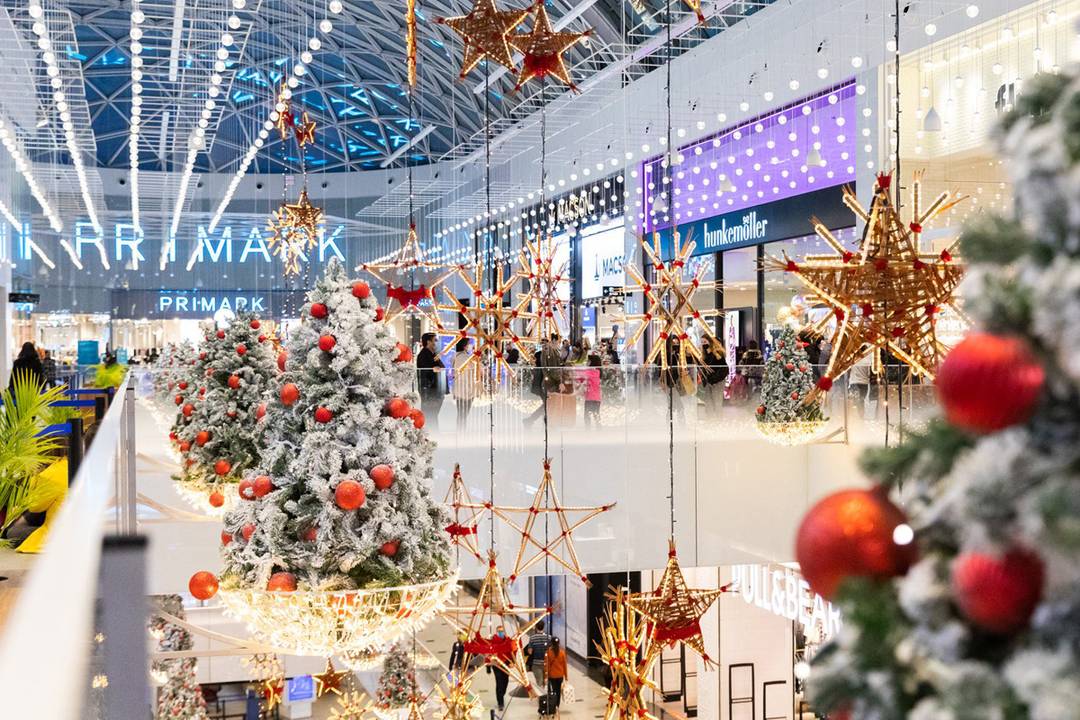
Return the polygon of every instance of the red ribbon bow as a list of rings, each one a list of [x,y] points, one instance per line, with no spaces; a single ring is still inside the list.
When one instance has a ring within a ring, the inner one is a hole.
[[[407,290],[403,287],[398,287],[388,284],[387,289],[387,297],[398,301],[402,307],[418,306],[420,302],[430,296],[430,292],[425,285],[420,285],[416,290]]]
[[[477,535],[477,527],[473,526],[472,527],[459,524],[455,522],[447,526],[445,529],[448,534],[454,537],[473,535]]]

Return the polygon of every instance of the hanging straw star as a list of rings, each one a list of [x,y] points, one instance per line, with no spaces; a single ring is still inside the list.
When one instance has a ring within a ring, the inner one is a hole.
[[[313,675],[313,679],[315,683],[316,697],[320,697],[328,693],[341,694],[341,685],[349,673],[335,670],[332,660],[328,658],[326,667],[322,673]]]
[[[850,188],[844,187],[844,202],[866,225],[857,251],[847,251],[820,221],[813,219],[815,232],[835,251],[830,255],[814,255],[797,262],[788,257],[766,259],[766,269],[791,272],[813,291],[807,299],[825,304],[833,310],[810,330],[820,334],[833,319],[837,322],[831,336],[832,350],[828,366],[805,402],[811,401],[867,355],[872,355],[872,368],[880,370],[883,349],[899,359],[917,374],[931,379],[948,348],[936,337],[936,317],[945,306],[962,316],[956,305],[955,291],[965,270],[952,254],[952,247],[934,255],[919,252],[919,238],[929,221],[966,199],[943,192],[924,210],[921,204],[921,174],[916,174],[911,190],[913,221],[904,224],[890,196],[891,175],[882,173],[878,177],[869,211],[863,208]]]
[[[452,481],[443,502],[452,512],[453,522],[445,528],[453,544],[463,548],[483,563],[484,558],[480,552],[477,528],[490,504],[478,504],[473,502],[467,486],[462,477],[459,464],[455,464]]]
[[[314,134],[316,127],[316,122],[310,119],[308,112],[305,110],[302,114],[299,122],[294,123],[293,127],[296,140],[302,150],[308,144],[314,144],[315,140]]]
[[[577,86],[572,82],[563,55],[573,46],[592,34],[592,29],[580,33],[570,32],[557,32],[553,30],[546,9],[544,0],[537,0],[533,7],[534,17],[533,27],[529,33],[510,36],[510,44],[524,55],[515,90],[519,89],[532,79],[543,79],[550,75],[577,92]]]
[[[611,677],[609,686],[605,692],[607,699],[603,720],[657,720],[649,711],[644,691],[657,688],[651,677],[656,660],[660,657],[660,647],[653,643],[648,622],[627,604],[628,593],[621,587],[604,595],[607,600],[604,616],[599,622],[601,637],[595,644],[603,663],[607,665]]]
[[[369,716],[374,716],[375,705],[363,692],[349,691],[338,696],[337,703],[330,711],[330,720],[368,720]]]
[[[357,269],[368,273],[385,284],[388,302],[383,321],[390,322],[403,312],[422,314],[435,326],[440,325],[435,304],[435,294],[439,286],[455,273],[457,267],[426,261],[418,239],[415,224],[411,223],[404,243],[390,260],[384,262],[362,263]],[[412,287],[414,280],[419,280],[418,287]],[[409,288],[404,284],[409,281]]]
[[[447,673],[436,686],[436,691],[442,705],[442,712],[439,716],[439,720],[475,720],[481,708],[479,697],[471,691],[472,674],[465,677],[458,677],[456,673]]]
[[[484,59],[489,59],[511,70],[515,69],[510,47],[509,40],[513,32],[529,15],[530,9],[498,10],[494,0],[476,0],[467,15],[437,19],[436,22],[447,25],[462,37],[464,44],[464,56],[460,75],[462,79]]]
[[[516,277],[529,281],[529,287],[525,295],[534,316],[527,324],[526,335],[534,342],[541,342],[569,326],[565,303],[560,296],[563,286],[569,284],[568,261],[558,262],[555,256],[557,250],[550,232],[542,236],[524,239],[519,255],[520,268]]]
[[[582,581],[587,587],[591,585],[579,562],[573,540],[573,533],[580,527],[600,514],[613,508],[615,503],[599,506],[570,507],[561,505],[551,473],[550,458],[543,461],[543,476],[531,505],[527,507],[520,507],[491,505],[491,512],[520,534],[520,544],[509,580],[513,582],[533,565],[545,559],[553,560]],[[558,525],[558,533],[555,538],[542,542],[534,536],[536,521],[548,514],[554,515]],[[571,523],[566,513],[584,513],[577,521]],[[513,516],[525,514],[524,524],[519,524]]]

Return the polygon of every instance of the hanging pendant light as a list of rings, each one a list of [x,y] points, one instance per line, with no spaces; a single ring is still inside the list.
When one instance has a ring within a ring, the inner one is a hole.
[[[820,167],[826,165],[818,147],[812,147],[806,158],[806,164],[810,167]]]
[[[942,128],[942,121],[940,115],[932,105],[926,113],[923,123],[923,130],[926,132],[939,132]]]

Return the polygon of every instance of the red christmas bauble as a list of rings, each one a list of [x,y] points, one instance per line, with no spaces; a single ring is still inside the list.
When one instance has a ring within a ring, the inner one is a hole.
[[[257,319],[253,319],[250,323],[250,328],[254,330],[258,330],[259,329],[261,324],[259,320]]]
[[[200,396],[205,395],[206,389],[205,387],[200,387],[199,392],[199,394]]]
[[[219,339],[224,339],[225,337],[225,331],[223,330],[218,330],[216,333],[216,337]]]
[[[257,408],[256,413],[256,419],[261,420],[266,414],[266,403],[260,403]]]
[[[177,435],[174,431],[170,431],[168,436],[171,441],[175,441],[179,440]]]
[[[287,383],[282,386],[279,394],[282,403],[287,406],[291,406],[299,397],[300,393],[298,387],[293,383]]]
[[[417,408],[412,408],[409,413],[409,417],[413,422],[415,429],[421,429],[424,427],[426,421],[423,412]]]
[[[225,475],[229,473],[231,469],[231,463],[225,459],[221,459],[216,461],[214,467],[215,473],[218,475]]]
[[[240,377],[235,374],[229,376],[227,383],[231,389],[237,389],[240,387],[241,381]]]
[[[242,343],[237,345],[236,349],[236,353],[241,356],[245,355],[247,351],[246,345]]]
[[[188,403],[183,406],[182,410],[182,414],[183,414],[185,418],[190,418],[194,410],[194,406],[190,403]]]
[[[266,495],[270,492],[275,489],[271,478],[265,475],[260,475],[255,478],[253,482],[253,493],[256,498],[260,498]]]
[[[219,491],[214,490],[209,496],[208,501],[211,506],[216,508],[223,507],[225,499],[223,494]]]
[[[322,303],[313,303],[310,308],[310,313],[312,317],[320,319],[328,317],[328,309],[326,305]]]
[[[394,557],[398,552],[400,544],[398,540],[391,540],[393,541],[388,541],[382,544],[379,551],[384,555],[390,557]]]
[[[385,310],[381,307],[377,307],[375,313],[375,319],[377,322],[383,320],[385,316]]]
[[[365,503],[366,495],[364,490],[361,484],[353,480],[342,480],[335,489],[335,502],[342,510],[353,510],[359,508]]]
[[[207,600],[213,597],[218,590],[219,585],[218,580],[214,574],[207,571],[198,571],[192,575],[189,581],[189,592],[196,598],[200,600]]]
[[[183,396],[179,394],[175,396],[174,400],[176,405],[180,405],[182,404],[184,399]]]
[[[203,446],[210,440],[211,436],[210,431],[202,430],[197,433],[195,441],[198,446]]]
[[[287,572],[276,572],[270,576],[267,586],[267,590],[273,592],[291,592],[297,590],[297,582],[294,574]]]
[[[763,405],[759,405],[756,409],[756,413],[759,415],[764,415],[766,410],[764,406]]]
[[[398,397],[394,397],[387,402],[386,407],[386,411],[391,417],[400,419],[409,415],[411,408],[408,402],[402,398]]]
[[[963,553],[954,560],[951,571],[953,597],[962,614],[976,626],[989,633],[1007,635],[1026,627],[1042,596],[1044,580],[1044,564],[1040,557],[1026,548],[1013,548],[1001,556],[972,552]]]
[[[190,441],[185,440],[180,442],[179,447],[180,451],[185,453],[189,451],[191,447]]]
[[[979,433],[989,433],[1026,421],[1034,411],[1045,382],[1045,372],[1024,341],[1016,337],[1005,337],[984,333],[971,333],[949,352],[936,377],[936,389],[947,419],[953,426]]]
[[[336,339],[331,335],[321,335],[318,341],[318,346],[321,351],[329,353],[333,350],[336,345]]]
[[[894,539],[894,532],[899,525],[907,524],[905,514],[889,501],[884,490],[879,488],[868,490],[847,490],[834,493],[821,500],[806,513],[797,532],[796,555],[803,576],[814,591],[828,599],[832,599],[841,583],[850,577],[890,578],[903,575],[917,559],[917,549],[914,543],[898,544]]]
[[[199,353],[199,360],[205,360],[207,356],[207,352],[203,351]]]
[[[221,541],[222,545],[227,545],[231,543],[233,539],[233,535],[228,532],[223,530],[221,533]]]
[[[277,359],[277,364],[279,371],[284,372],[288,353],[283,350],[278,354]]]
[[[260,334],[257,336],[257,340],[260,344],[261,343],[265,342],[266,338],[265,334]]]
[[[352,288],[352,295],[359,299],[364,299],[370,296],[371,291],[368,283],[362,280],[360,280],[353,283]]]
[[[397,362],[410,362],[413,358],[413,354],[410,348],[406,345],[401,343],[397,343],[398,354],[395,360]]]
[[[255,497],[253,480],[243,479],[238,485],[238,493],[241,498],[247,500],[251,500]]]
[[[230,410],[226,412],[226,414],[230,419],[235,419],[237,416],[237,412],[233,410]]]
[[[785,363],[785,369],[789,371],[793,371],[795,367],[794,363]]]
[[[369,473],[376,487],[380,490],[386,490],[390,488],[393,483],[394,477],[393,469],[389,465],[383,464],[374,466]]]
[[[178,385],[180,390],[186,390],[188,387],[188,383],[185,381],[181,381]]]
[[[255,530],[255,524],[249,523],[244,525],[241,529],[241,534],[245,541],[250,541],[251,538]]]
[[[325,424],[330,422],[333,418],[333,412],[327,408],[323,407],[318,407],[314,413],[314,418],[317,422]]]
[[[302,536],[302,540],[309,542],[314,542],[317,537],[317,526],[311,526],[305,530]]]

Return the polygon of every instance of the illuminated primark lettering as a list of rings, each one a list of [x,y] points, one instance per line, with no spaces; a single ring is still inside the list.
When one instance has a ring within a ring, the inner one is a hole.
[[[115,221],[110,232],[107,226],[99,233],[89,220],[78,220],[72,226],[70,241],[76,257],[81,260],[98,258],[104,267],[109,268],[111,259],[123,267],[130,262],[135,269],[151,253],[156,257],[161,248],[151,251],[157,241],[148,241],[146,235],[126,218]],[[197,263],[216,264],[237,262],[241,264],[260,258],[269,265],[275,261],[267,248],[262,226],[246,222],[233,225],[219,225],[216,232],[211,232],[205,224],[196,225],[192,245]],[[346,238],[346,228],[344,223],[321,229],[318,244],[318,262],[325,262],[332,256],[344,262],[346,258],[342,249]],[[13,233],[17,236],[18,256],[20,260],[31,260],[34,246],[31,223],[24,223],[22,231]],[[175,261],[178,253],[177,246],[183,244],[183,240],[175,240],[168,245],[169,261]],[[181,247],[180,251],[186,256],[190,254]],[[156,237],[152,232],[149,237]]]
[[[767,565],[733,565],[732,570],[732,579],[738,592],[745,602],[793,621],[797,621],[807,635],[819,632],[825,639],[834,636],[842,626],[841,611],[830,602],[811,590],[808,584],[797,571],[790,568]]]
[[[181,293],[169,293],[163,292],[158,296],[157,309],[159,313],[174,312],[188,312],[205,313],[211,315],[220,310],[260,312],[266,312],[265,297],[255,295],[248,297],[243,295],[231,298],[227,296],[204,295],[192,295]]]

